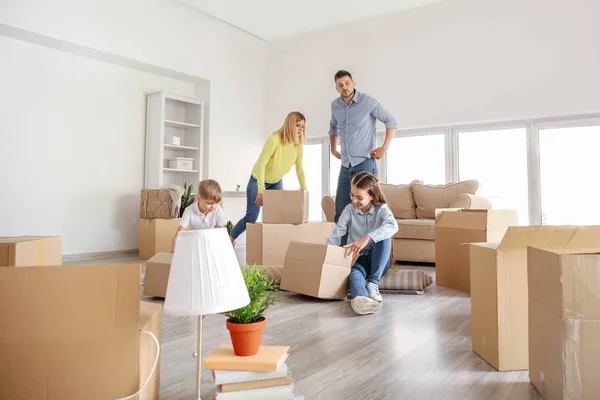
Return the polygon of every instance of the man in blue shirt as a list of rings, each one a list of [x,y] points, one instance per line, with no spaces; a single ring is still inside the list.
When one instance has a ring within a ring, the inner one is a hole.
[[[387,150],[397,128],[397,120],[373,98],[355,90],[355,83],[350,72],[343,70],[339,70],[334,77],[336,88],[340,96],[331,102],[331,119],[329,132],[331,152],[336,158],[341,159],[341,164],[336,195],[336,212],[334,221],[337,223],[343,210],[350,202],[351,180],[357,173],[365,171],[377,176],[378,172],[375,160],[381,159]],[[377,148],[376,121],[384,122],[386,129],[386,136],[383,146]],[[337,151],[337,140],[340,136],[341,148],[341,153]]]

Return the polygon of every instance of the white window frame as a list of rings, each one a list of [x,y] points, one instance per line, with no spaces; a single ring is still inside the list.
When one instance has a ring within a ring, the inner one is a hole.
[[[402,129],[397,130],[393,138],[415,137],[420,136],[437,135],[441,134],[445,136],[445,154],[446,176],[446,182],[452,181],[452,178],[448,176],[452,160],[452,155],[448,143],[450,129],[441,127],[433,128],[424,128]],[[381,182],[387,183],[387,166],[388,154],[387,151],[381,161],[380,176]],[[382,145],[385,138],[385,130],[377,132],[381,139],[380,146]]]
[[[541,129],[552,129],[591,126],[600,126],[600,111],[590,113],[545,117],[513,119],[471,123],[449,124],[425,127],[398,129],[393,138],[439,134],[445,134],[445,151],[446,183],[459,181],[458,151],[459,152],[458,134],[464,132],[500,130],[516,128],[526,128],[527,150],[529,221],[529,225],[541,225],[542,221],[541,198],[541,183],[539,133]],[[307,144],[322,144],[322,196],[329,195],[330,181],[330,153],[329,136],[307,138]],[[379,174],[381,182],[387,183],[387,152],[382,159],[378,161]],[[385,138],[385,128],[377,131],[377,145],[381,147]]]

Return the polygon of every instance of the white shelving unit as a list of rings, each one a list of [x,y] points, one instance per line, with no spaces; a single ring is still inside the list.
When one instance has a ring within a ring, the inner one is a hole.
[[[195,191],[202,176],[204,134],[203,130],[204,118],[204,105],[201,100],[191,97],[177,95],[162,91],[147,95],[146,151],[145,166],[145,188],[158,188],[166,184],[172,183],[182,186],[186,183],[193,184]],[[169,160],[176,157],[193,158],[193,170],[169,168]],[[174,137],[179,137],[179,145],[174,141]]]

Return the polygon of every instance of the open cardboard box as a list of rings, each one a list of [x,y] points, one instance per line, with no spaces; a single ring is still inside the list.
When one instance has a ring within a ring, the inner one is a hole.
[[[470,244],[471,283],[471,316],[472,350],[499,371],[520,370],[527,370],[529,366],[528,313],[528,269],[527,250],[528,246],[549,249],[589,249],[600,248],[600,227],[542,226],[521,226],[509,228],[500,243],[474,243]],[[553,297],[559,295],[553,290],[549,290]]]
[[[346,299],[348,294],[348,280],[351,268],[359,256],[351,257],[346,255],[348,249],[341,247],[322,244],[316,244],[296,242],[291,242],[286,255],[280,287],[283,290],[299,293],[323,299]]]
[[[436,210],[435,233],[435,249],[436,285],[443,286],[469,293],[470,289],[469,247],[464,244],[476,242],[497,242],[501,240],[509,226],[518,225],[518,216],[516,210],[509,210],[493,209],[489,210],[467,209],[453,209],[445,210]]]
[[[139,333],[140,329],[151,331],[160,342],[161,305],[140,302],[140,264],[124,265],[54,266],[37,267],[0,268],[0,384],[0,399],[56,400],[73,399],[116,399],[136,393],[147,378],[155,359],[157,349],[151,336]],[[137,399],[150,400],[158,397],[160,363],[150,381]]]

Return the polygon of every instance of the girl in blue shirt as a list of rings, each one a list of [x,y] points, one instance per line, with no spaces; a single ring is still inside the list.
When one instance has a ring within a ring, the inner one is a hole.
[[[347,255],[358,258],[351,270],[349,281],[351,304],[354,311],[359,314],[371,314],[377,311],[382,300],[379,290],[380,278],[390,269],[391,261],[391,251],[393,236],[398,230],[397,222],[388,206],[384,195],[375,176],[366,172],[360,172],[353,178],[351,188],[351,203],[345,207],[327,244],[340,246],[343,235],[348,235],[348,244],[344,246],[348,251]]]

